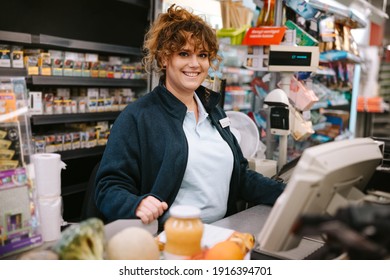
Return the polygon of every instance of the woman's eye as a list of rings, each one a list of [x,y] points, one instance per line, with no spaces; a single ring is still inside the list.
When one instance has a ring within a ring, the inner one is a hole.
[[[179,56],[185,57],[189,55],[188,54],[187,52],[179,52]]]
[[[206,53],[201,53],[199,56],[202,58],[207,58],[208,56],[208,54]]]

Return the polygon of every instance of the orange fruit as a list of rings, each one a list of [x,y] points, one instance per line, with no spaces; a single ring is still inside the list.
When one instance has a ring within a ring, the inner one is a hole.
[[[241,260],[245,257],[240,247],[236,242],[226,240],[228,241],[223,241],[216,244],[210,248],[205,252],[204,259],[207,260]]]

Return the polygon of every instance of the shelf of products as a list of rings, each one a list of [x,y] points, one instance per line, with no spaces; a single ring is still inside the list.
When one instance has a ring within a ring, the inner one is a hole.
[[[59,76],[29,76],[27,80],[28,84],[39,86],[75,86],[104,87],[146,87],[147,83],[146,79],[125,79],[105,78],[83,77]]]
[[[119,111],[114,111],[110,112],[98,112],[86,113],[64,114],[42,115],[32,115],[31,118],[32,125],[36,126],[39,125],[55,124],[66,123],[92,122],[103,121],[108,120],[106,121],[111,121],[115,120],[120,113]]]
[[[84,194],[91,170],[100,159],[105,149],[104,143],[97,143],[101,134],[105,142],[109,132],[109,127],[120,114],[120,110],[101,112],[89,112],[91,99],[87,94],[85,98],[85,112],[55,114],[55,108],[51,114],[45,114],[45,100],[47,92],[55,98],[60,91],[80,93],[82,89],[85,95],[90,90],[97,93],[95,102],[98,102],[99,94],[105,92],[103,100],[110,98],[106,93],[116,92],[120,94],[126,89],[133,90],[133,94],[141,94],[146,91],[147,81],[144,77],[130,78],[113,78],[54,75],[32,75],[28,73],[30,69],[8,67],[10,68],[0,68],[0,76],[15,76],[24,77],[31,93],[40,93],[43,108],[41,114],[32,114],[30,118],[33,139],[40,142],[35,142],[35,148],[39,147],[46,139],[53,140],[54,146],[51,141],[46,147],[56,147],[45,150],[40,150],[35,152],[55,152],[61,154],[61,159],[67,164],[67,169],[62,171],[61,187],[64,204],[64,220],[77,221],[78,214],[82,206]],[[44,35],[31,35],[31,41],[26,34],[2,31],[0,35],[5,33],[6,44],[16,43],[26,48],[37,47],[43,49],[47,48],[65,51],[79,51],[107,55],[111,54],[131,57],[133,61],[141,55],[139,50],[131,47],[83,41]],[[79,148],[64,141],[74,135],[85,139],[84,144],[79,144]],[[103,126],[107,131],[96,130],[96,126]],[[58,144],[62,139],[62,149]],[[64,145],[69,145],[66,151]],[[69,146],[75,148],[69,151]],[[93,110],[100,110],[96,106]],[[69,133],[69,129],[76,132]],[[35,133],[43,134],[42,137]],[[86,124],[90,126],[83,128]],[[66,129],[62,133],[61,129]],[[87,138],[92,136],[97,138]],[[122,105],[122,109],[126,104]]]
[[[105,147],[106,146],[98,146],[96,147],[84,149],[80,149],[67,151],[58,152],[60,155],[61,153],[61,159],[66,161],[67,160],[76,159],[84,157],[99,156],[103,154]]]

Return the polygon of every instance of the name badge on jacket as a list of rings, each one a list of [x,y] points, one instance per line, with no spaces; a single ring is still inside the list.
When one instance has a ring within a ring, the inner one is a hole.
[[[230,126],[231,123],[229,118],[227,117],[224,118],[219,120],[221,127],[224,128],[228,126]]]

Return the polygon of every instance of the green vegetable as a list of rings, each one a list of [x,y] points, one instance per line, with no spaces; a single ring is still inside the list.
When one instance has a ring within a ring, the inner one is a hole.
[[[102,260],[103,258],[105,244],[104,225],[100,219],[95,218],[91,218],[78,223],[80,224],[75,224],[69,227],[62,232],[61,239],[53,246],[52,250],[58,254],[60,259],[65,260]]]

